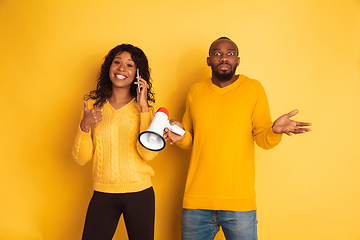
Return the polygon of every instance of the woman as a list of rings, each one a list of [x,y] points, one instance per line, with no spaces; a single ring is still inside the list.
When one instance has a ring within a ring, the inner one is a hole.
[[[83,240],[93,239],[110,240],[114,235],[121,213],[123,215],[129,239],[134,240],[154,239],[154,226],[155,204],[154,192],[152,187],[151,178],[154,174],[153,169],[145,162],[154,158],[157,153],[147,150],[141,146],[137,140],[138,135],[149,127],[153,114],[149,103],[155,103],[150,76],[150,72],[146,56],[142,50],[129,44],[121,44],[112,49],[105,58],[98,78],[96,90],[85,96],[83,116],[73,148],[73,156],[76,162],[83,165],[93,158],[93,183],[94,193],[88,207],[83,233]]]

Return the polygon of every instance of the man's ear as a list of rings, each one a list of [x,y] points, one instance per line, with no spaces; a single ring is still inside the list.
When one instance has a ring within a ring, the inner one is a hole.
[[[237,64],[238,67],[240,63],[240,57],[238,57]]]
[[[207,65],[210,66],[210,57],[207,57]]]

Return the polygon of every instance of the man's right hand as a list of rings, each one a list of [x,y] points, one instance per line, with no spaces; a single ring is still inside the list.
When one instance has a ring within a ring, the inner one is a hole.
[[[170,145],[172,145],[176,142],[180,141],[184,138],[186,133],[182,136],[174,133],[167,128],[165,128],[165,132],[163,136],[164,140],[166,141],[170,140]],[[178,121],[172,119],[170,120],[169,121],[170,125],[174,125],[175,124],[183,129],[184,129],[183,125]]]
[[[90,130],[91,126],[101,121],[102,119],[102,113],[100,108],[94,108],[90,110],[88,107],[88,104],[86,100],[82,100],[84,101],[84,113],[83,118],[80,124],[80,127],[83,132],[87,132],[87,134]]]

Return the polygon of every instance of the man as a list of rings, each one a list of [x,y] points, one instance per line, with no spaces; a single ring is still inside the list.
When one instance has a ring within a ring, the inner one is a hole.
[[[186,102],[186,109],[182,123],[172,120],[172,124],[176,124],[184,128],[186,132],[184,136],[176,135],[166,129],[165,140],[170,140],[170,144],[176,143],[182,148],[193,148],[184,195],[181,232],[183,240],[209,240],[214,238],[221,226],[226,239],[257,240],[257,227],[255,193],[255,177],[254,140],[261,148],[270,149],[276,146],[281,140],[283,132],[288,135],[309,132],[310,128],[301,128],[312,124],[290,120],[290,118],[298,113],[298,109],[280,117],[272,124],[267,97],[261,83],[242,75],[235,75],[236,69],[240,62],[238,49],[235,43],[228,38],[223,37],[216,40],[211,44],[207,61],[212,70],[212,77],[194,84],[189,91]]]

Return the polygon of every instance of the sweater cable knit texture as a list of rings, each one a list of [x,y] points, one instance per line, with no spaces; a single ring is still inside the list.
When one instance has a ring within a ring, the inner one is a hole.
[[[146,130],[150,124],[153,116],[151,112],[141,113],[138,103],[133,99],[128,104],[117,110],[116,111],[107,101],[101,109],[103,117],[101,122],[92,126],[89,133],[85,133],[79,128],[73,149],[73,159],[81,165],[83,165],[93,159],[93,182],[94,190],[102,192],[113,193],[137,192],[152,187],[151,178],[154,174],[153,169],[144,161],[153,159],[157,153],[147,150],[140,145],[137,140],[139,133]],[[90,102],[89,106],[93,106]]]

